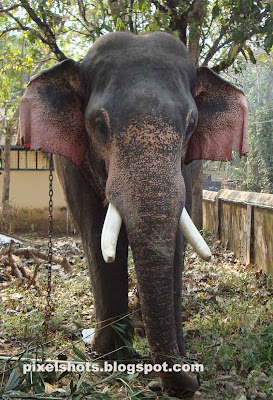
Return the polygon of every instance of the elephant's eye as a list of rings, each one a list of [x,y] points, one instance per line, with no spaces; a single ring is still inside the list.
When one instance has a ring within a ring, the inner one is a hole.
[[[110,137],[110,127],[103,112],[99,112],[95,119],[93,124],[95,136],[96,136],[97,140],[104,142]]]
[[[100,116],[95,119],[95,129],[99,130],[101,134],[107,133],[107,126],[105,121],[103,117],[101,116]]]
[[[193,131],[195,127],[195,118],[193,114],[190,115],[192,116],[190,116],[186,132],[186,135],[187,137],[190,136]]]

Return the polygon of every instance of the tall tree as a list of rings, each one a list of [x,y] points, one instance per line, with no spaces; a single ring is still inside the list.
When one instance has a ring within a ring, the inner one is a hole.
[[[273,66],[272,59],[262,52],[258,52],[257,56],[258,62],[255,66],[249,66],[244,74],[243,73],[245,90],[248,96],[250,111],[250,151],[248,159],[246,163],[246,169],[244,189],[253,191],[262,192],[273,193],[273,131],[272,127],[273,121],[273,95],[272,91],[273,79]]]
[[[2,193],[2,199],[1,226],[1,230],[5,232],[11,232],[11,209],[9,200],[10,192],[10,154],[11,144],[13,133],[11,124],[6,125],[5,140],[4,157],[2,157],[2,165],[4,165],[4,175]]]
[[[256,0],[193,0],[189,1],[173,0],[152,1],[140,0],[95,0],[91,3],[85,0],[42,0],[38,2],[33,0],[18,0],[14,5],[14,0],[0,0],[0,12],[6,17],[1,22],[2,35],[11,31],[22,31],[28,34],[30,41],[38,40],[49,47],[58,60],[62,60],[67,56],[66,51],[72,55],[73,47],[68,48],[67,43],[78,42],[82,39],[81,47],[89,48],[90,44],[96,37],[113,30],[130,30],[137,34],[143,31],[164,30],[172,33],[179,37],[188,47],[194,62],[201,65],[208,65],[218,72],[225,70],[234,63],[239,54],[255,62],[253,50],[258,45],[269,51],[272,46],[272,3],[268,1]]]
[[[10,186],[10,152],[12,139],[14,132],[14,125],[17,115],[18,102],[20,93],[18,91],[22,82],[22,75],[17,71],[21,69],[18,63],[18,58],[14,61],[14,56],[21,54],[21,49],[14,46],[14,44],[6,37],[0,42],[0,46],[2,57],[0,60],[0,83],[1,89],[0,93],[2,117],[1,119],[0,132],[5,138],[4,151],[2,151],[2,167],[4,168],[4,172],[2,190],[1,213],[1,229],[5,232],[10,232],[11,228]],[[17,45],[21,45],[23,42],[15,38]]]
[[[255,62],[254,50],[259,46],[269,52],[272,46],[272,13],[273,7],[271,2],[263,0],[192,0],[188,1],[174,0],[157,0],[153,1],[139,0],[95,0],[91,2],[84,0],[25,0],[0,0],[0,37],[15,31],[20,31],[25,34],[31,44],[39,43],[47,47],[57,60],[61,61],[67,57],[79,59],[97,37],[113,30],[127,30],[137,34],[144,31],[164,30],[175,35],[187,45],[191,56],[196,65],[210,66],[217,74],[232,66],[238,71],[238,58],[243,57],[248,61]],[[192,164],[192,172],[198,176],[193,192],[194,196],[194,208],[197,212],[194,218],[197,225],[201,229],[202,221],[202,162]]]
[[[10,152],[12,139],[16,130],[18,115],[19,100],[23,90],[24,86],[28,81],[32,69],[39,69],[43,63],[43,59],[35,65],[35,61],[43,50],[39,48],[39,52],[36,46],[31,47],[27,46],[27,41],[23,35],[17,35],[11,30],[2,36],[0,43],[1,56],[0,61],[0,105],[1,113],[0,134],[5,136],[5,141],[4,150],[2,153],[2,165],[4,168],[4,173],[2,191],[1,224],[1,229],[6,232],[10,231],[11,227],[10,186]]]

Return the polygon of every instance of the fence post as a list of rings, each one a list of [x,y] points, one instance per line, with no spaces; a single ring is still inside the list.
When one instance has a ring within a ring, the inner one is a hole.
[[[252,239],[251,235],[252,231],[251,226],[252,228],[252,208],[254,208],[250,205],[247,205],[247,214],[246,233],[246,257],[245,261],[247,265],[248,264],[251,262],[251,243]]]
[[[217,193],[216,197],[215,198],[215,215],[216,225],[215,234],[216,238],[220,239],[221,234],[220,229],[221,231],[220,211],[220,204],[219,197],[222,192],[222,189],[220,189]]]

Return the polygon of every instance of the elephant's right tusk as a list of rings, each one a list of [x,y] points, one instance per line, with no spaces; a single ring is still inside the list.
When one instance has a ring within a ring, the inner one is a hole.
[[[113,263],[115,260],[116,252],[116,248],[120,230],[121,229],[122,221],[121,217],[117,209],[110,203],[108,208],[103,227],[101,237],[101,248],[103,257],[106,263]]]
[[[194,224],[185,208],[183,208],[179,222],[179,228],[193,248],[201,258],[207,261],[211,260],[211,251]]]

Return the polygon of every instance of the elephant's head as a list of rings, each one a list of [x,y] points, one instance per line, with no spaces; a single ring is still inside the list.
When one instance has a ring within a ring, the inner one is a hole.
[[[233,151],[239,151],[240,155],[247,154],[247,105],[243,93],[207,68],[195,68],[189,57],[185,47],[178,39],[168,34],[159,32],[146,35],[135,36],[127,33],[114,33],[98,39],[81,63],[67,60],[39,74],[32,79],[22,99],[20,115],[21,142],[28,148],[55,153],[68,158],[80,167],[90,165],[96,189],[109,206],[102,237],[103,254],[106,261],[112,261],[115,256],[115,247],[121,222],[125,224],[128,237],[133,253],[146,332],[154,361],[160,363],[178,355],[178,348],[175,333],[173,298],[173,270],[176,236],[178,225],[202,257],[209,258],[211,254],[185,211],[185,187],[180,166],[195,159],[230,160]],[[174,386],[176,395],[182,392],[185,379],[178,374],[162,375],[166,386]]]

